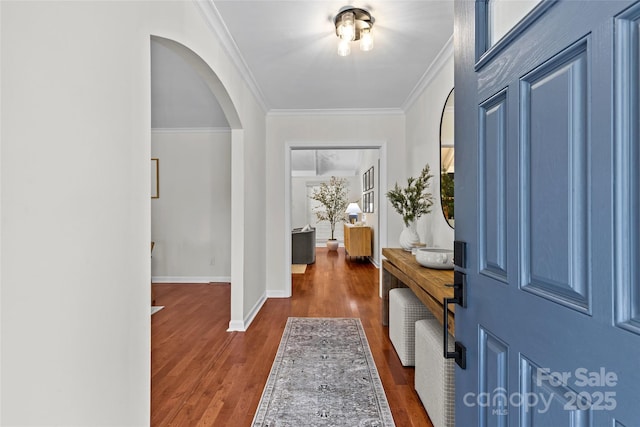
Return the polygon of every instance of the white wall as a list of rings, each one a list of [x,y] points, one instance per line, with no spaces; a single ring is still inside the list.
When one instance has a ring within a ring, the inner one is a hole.
[[[291,224],[292,228],[301,227],[309,223],[308,213],[307,192],[307,185],[318,183],[319,181],[318,177],[312,176],[307,177],[291,177]]]
[[[424,216],[418,221],[417,226],[418,233],[422,242],[430,246],[453,248],[454,231],[445,220],[440,202],[440,149],[439,140],[440,120],[446,99],[454,84],[454,73],[453,50],[450,45],[429,77],[429,81],[424,90],[412,105],[406,112],[407,132],[407,169],[406,176],[418,176],[424,165],[428,163],[434,176],[431,181],[430,189],[434,197],[434,204],[431,213]]]
[[[243,130],[232,131],[243,144],[231,149],[239,178],[232,185],[247,187],[232,196],[232,204],[247,208],[233,213],[243,231],[240,265],[242,284],[231,312],[242,320],[265,293],[264,231],[265,115],[193,2],[18,2],[2,1],[1,7],[1,175],[0,276],[1,326],[1,425],[148,426],[150,405],[150,197],[150,36],[154,34],[176,40],[197,52],[221,80],[238,112]]]
[[[151,156],[159,159],[160,198],[151,200],[151,238],[155,243],[152,261],[152,278],[154,282],[230,282],[231,268],[231,132],[205,130],[182,131],[178,129],[171,131],[151,131]]]
[[[287,146],[291,144],[310,147],[317,146],[325,148],[350,147],[356,144],[371,144],[365,148],[373,148],[383,144],[386,148],[386,175],[381,177],[381,182],[385,187],[403,175],[405,154],[405,119],[403,114],[345,114],[291,115],[280,114],[267,116],[267,145],[266,160],[268,167],[266,177],[267,186],[266,223],[270,225],[266,230],[266,240],[277,250],[267,251],[267,290],[273,295],[286,295],[291,281],[288,271],[290,261],[286,260],[290,253],[285,250],[290,244],[284,239],[289,239],[289,224],[286,223],[291,214],[286,211],[291,201],[285,201],[285,183],[289,172],[285,166],[285,159],[288,155]],[[396,215],[386,216],[386,205],[382,205],[381,210],[383,224],[380,236],[382,245],[387,245],[385,232],[389,230],[389,245],[398,246],[397,237],[401,233],[402,220]]]

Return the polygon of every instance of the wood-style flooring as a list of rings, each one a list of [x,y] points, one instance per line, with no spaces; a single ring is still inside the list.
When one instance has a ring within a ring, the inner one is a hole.
[[[292,275],[292,299],[268,299],[246,332],[226,332],[230,317],[230,284],[154,284],[157,304],[166,307],[152,316],[152,343],[151,426],[250,426],[274,358],[288,317],[356,317],[361,318],[397,427],[416,426],[433,427],[413,387],[414,368],[402,366],[389,340],[387,327],[381,326],[381,300],[379,296],[379,270],[368,262],[346,257],[342,247],[337,253],[317,248],[316,263],[308,266],[305,273]]]

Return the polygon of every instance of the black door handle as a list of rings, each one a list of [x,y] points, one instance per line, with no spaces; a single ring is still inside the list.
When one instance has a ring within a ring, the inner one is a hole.
[[[443,352],[444,358],[448,359],[453,358],[459,367],[466,370],[466,347],[456,340],[453,353],[448,351],[448,305],[454,303],[459,305],[462,307],[466,307],[466,275],[458,271],[454,271],[454,283],[451,285],[446,285],[454,288],[454,298],[445,298],[443,306]]]

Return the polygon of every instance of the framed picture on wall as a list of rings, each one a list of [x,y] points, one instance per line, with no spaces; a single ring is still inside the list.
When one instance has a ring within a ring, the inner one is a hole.
[[[374,211],[373,207],[374,205],[374,193],[373,191],[369,191],[362,194],[362,209],[364,213],[373,213]]]
[[[372,165],[363,175],[363,192],[365,192],[373,189],[374,187],[374,172],[373,167]]]

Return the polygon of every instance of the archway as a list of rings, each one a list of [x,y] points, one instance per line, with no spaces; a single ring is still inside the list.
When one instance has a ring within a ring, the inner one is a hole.
[[[241,196],[244,192],[243,166],[244,140],[244,134],[238,113],[230,96],[223,84],[212,69],[201,57],[188,47],[174,40],[158,36],[150,36],[153,41],[164,46],[183,59],[200,76],[217,100],[231,129],[231,236],[243,235],[244,201]],[[243,311],[243,292],[244,244],[242,239],[232,239],[230,251],[231,255],[231,315],[229,321],[229,330],[244,330]]]

